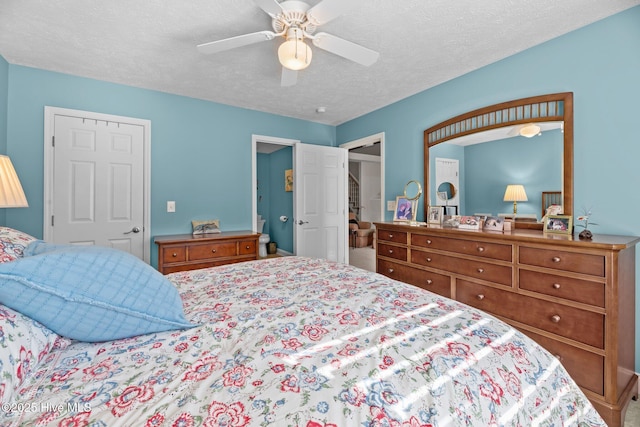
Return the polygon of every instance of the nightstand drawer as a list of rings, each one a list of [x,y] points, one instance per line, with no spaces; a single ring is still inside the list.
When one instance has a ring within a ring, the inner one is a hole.
[[[448,276],[410,267],[384,260],[378,259],[377,272],[393,279],[401,281],[441,295],[450,298],[451,294],[451,278]]]
[[[232,256],[236,255],[236,242],[229,242],[227,243],[218,243],[203,245],[194,245],[189,247],[189,260],[191,261]]]
[[[377,237],[378,240],[390,241],[391,242],[406,244],[407,242],[407,232],[401,232],[379,229],[377,232],[378,236]]]
[[[401,247],[379,243],[378,244],[378,255],[381,256],[398,259],[398,260],[407,261],[407,248]]]
[[[535,248],[527,247],[521,247],[519,253],[519,263],[524,264],[549,268],[580,273],[603,277],[605,276],[605,257],[600,255],[595,255]]]
[[[528,270],[519,269],[519,285],[520,289],[536,292],[547,295],[601,307],[605,307],[605,283],[601,282],[595,282]]]
[[[164,263],[182,262],[186,260],[186,246],[175,246],[173,247],[167,247],[163,248],[161,252],[162,252],[161,257]]]
[[[501,316],[562,336],[599,348],[604,348],[604,315],[526,296],[462,280],[457,280],[457,297],[459,301],[473,306],[485,311]]]
[[[417,246],[424,247],[430,249],[435,249],[449,251],[457,253],[507,261],[512,261],[512,245],[481,242],[476,241],[432,236],[427,236],[419,234],[412,234],[411,239],[411,244]]]
[[[418,250],[412,250],[411,255],[411,262],[413,263],[475,278],[490,281],[511,287],[512,285],[512,267],[494,264],[487,262],[464,259],[446,255]]]
[[[256,241],[254,240],[246,240],[242,241],[238,241],[238,251],[239,255],[244,255],[255,254],[256,250]]]

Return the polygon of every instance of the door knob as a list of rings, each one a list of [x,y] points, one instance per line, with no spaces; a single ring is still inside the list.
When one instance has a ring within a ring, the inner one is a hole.
[[[129,231],[122,234],[139,233],[141,231],[139,227],[133,227],[132,230]]]
[[[310,222],[307,221],[299,220],[298,220],[298,225],[302,225]]]

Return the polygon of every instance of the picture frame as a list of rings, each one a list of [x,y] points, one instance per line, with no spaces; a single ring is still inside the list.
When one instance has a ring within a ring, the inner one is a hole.
[[[198,221],[196,220],[192,221],[192,230],[193,228],[192,234],[195,235],[212,234],[221,233],[219,225],[219,220],[206,220]]]
[[[440,225],[442,222],[443,217],[444,213],[444,208],[441,206],[429,206],[428,209],[428,214],[427,223],[430,224],[435,224]]]
[[[456,205],[451,205],[453,206],[444,206],[444,215],[453,216],[457,216],[458,214],[458,210]]]
[[[478,216],[461,216],[458,227],[460,229],[475,230],[479,230],[481,226],[481,218]]]
[[[292,192],[293,190],[293,169],[289,169],[285,170],[285,192]]]
[[[404,196],[396,196],[396,205],[394,211],[394,215],[393,222],[411,222],[416,220],[417,214],[417,200],[411,200]]]
[[[504,218],[497,216],[486,216],[484,220],[483,227],[483,231],[503,231],[505,222]]]
[[[573,217],[569,215],[546,215],[543,229],[544,233],[565,234],[569,235],[573,233]]]

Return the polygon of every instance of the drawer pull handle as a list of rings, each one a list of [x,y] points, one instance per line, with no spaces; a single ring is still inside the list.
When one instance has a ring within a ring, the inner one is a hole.
[[[560,289],[561,285],[558,283],[554,283],[553,286],[554,289]]]
[[[392,254],[394,252],[392,251],[394,250],[390,249],[388,250],[389,254]]]
[[[559,354],[555,354],[554,357],[555,357],[560,361],[562,361],[562,356]]]
[[[248,244],[246,247],[247,250],[251,248],[250,247]]]
[[[477,248],[478,252],[484,252],[485,248],[483,247],[479,247]]]
[[[394,235],[390,233],[389,236],[390,239],[394,237]]]
[[[426,259],[427,262],[431,262],[433,260],[429,257],[427,258]]]
[[[389,272],[390,274],[394,272],[394,269],[393,268],[389,268],[388,270],[388,274]]]
[[[483,300],[485,297],[485,295],[483,294],[478,294],[476,298],[479,300]]]
[[[484,269],[482,268],[478,268],[477,271],[479,273],[483,273],[484,271]]]
[[[562,318],[558,315],[555,315],[551,317],[552,322],[555,323],[559,323],[561,319]]]
[[[177,257],[177,253],[174,252],[172,255],[172,257]]]
[[[431,240],[427,240],[427,244],[431,244],[433,242]]]
[[[212,249],[212,253],[216,253],[218,251],[216,249]]]
[[[434,282],[430,279],[427,279],[426,284],[428,285],[430,285]]]
[[[557,257],[553,257],[552,260],[555,263],[557,263],[561,261],[561,258],[556,256]]]

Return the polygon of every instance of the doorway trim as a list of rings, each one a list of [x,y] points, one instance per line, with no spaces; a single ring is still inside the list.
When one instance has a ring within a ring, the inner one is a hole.
[[[52,233],[51,218],[53,211],[53,192],[54,154],[53,137],[55,133],[55,115],[64,115],[78,117],[82,117],[92,120],[111,122],[124,123],[143,127],[143,237],[143,254],[145,263],[150,263],[151,248],[150,207],[150,146],[151,142],[150,135],[151,120],[112,115],[87,111],[45,106],[44,117],[44,192],[43,215],[43,240],[51,240]]]
[[[385,192],[385,132],[379,133],[341,144],[339,147],[349,150],[355,148],[363,147],[369,145],[379,142],[380,144],[380,180],[381,178],[380,190],[381,194],[380,217],[384,222],[385,218],[385,199],[386,201]]]
[[[257,233],[257,156],[257,143],[266,143],[275,145],[292,146],[302,141],[298,140],[253,134],[252,135],[251,149],[252,151],[252,216],[252,231]],[[294,205],[295,203],[295,185],[293,191]]]

